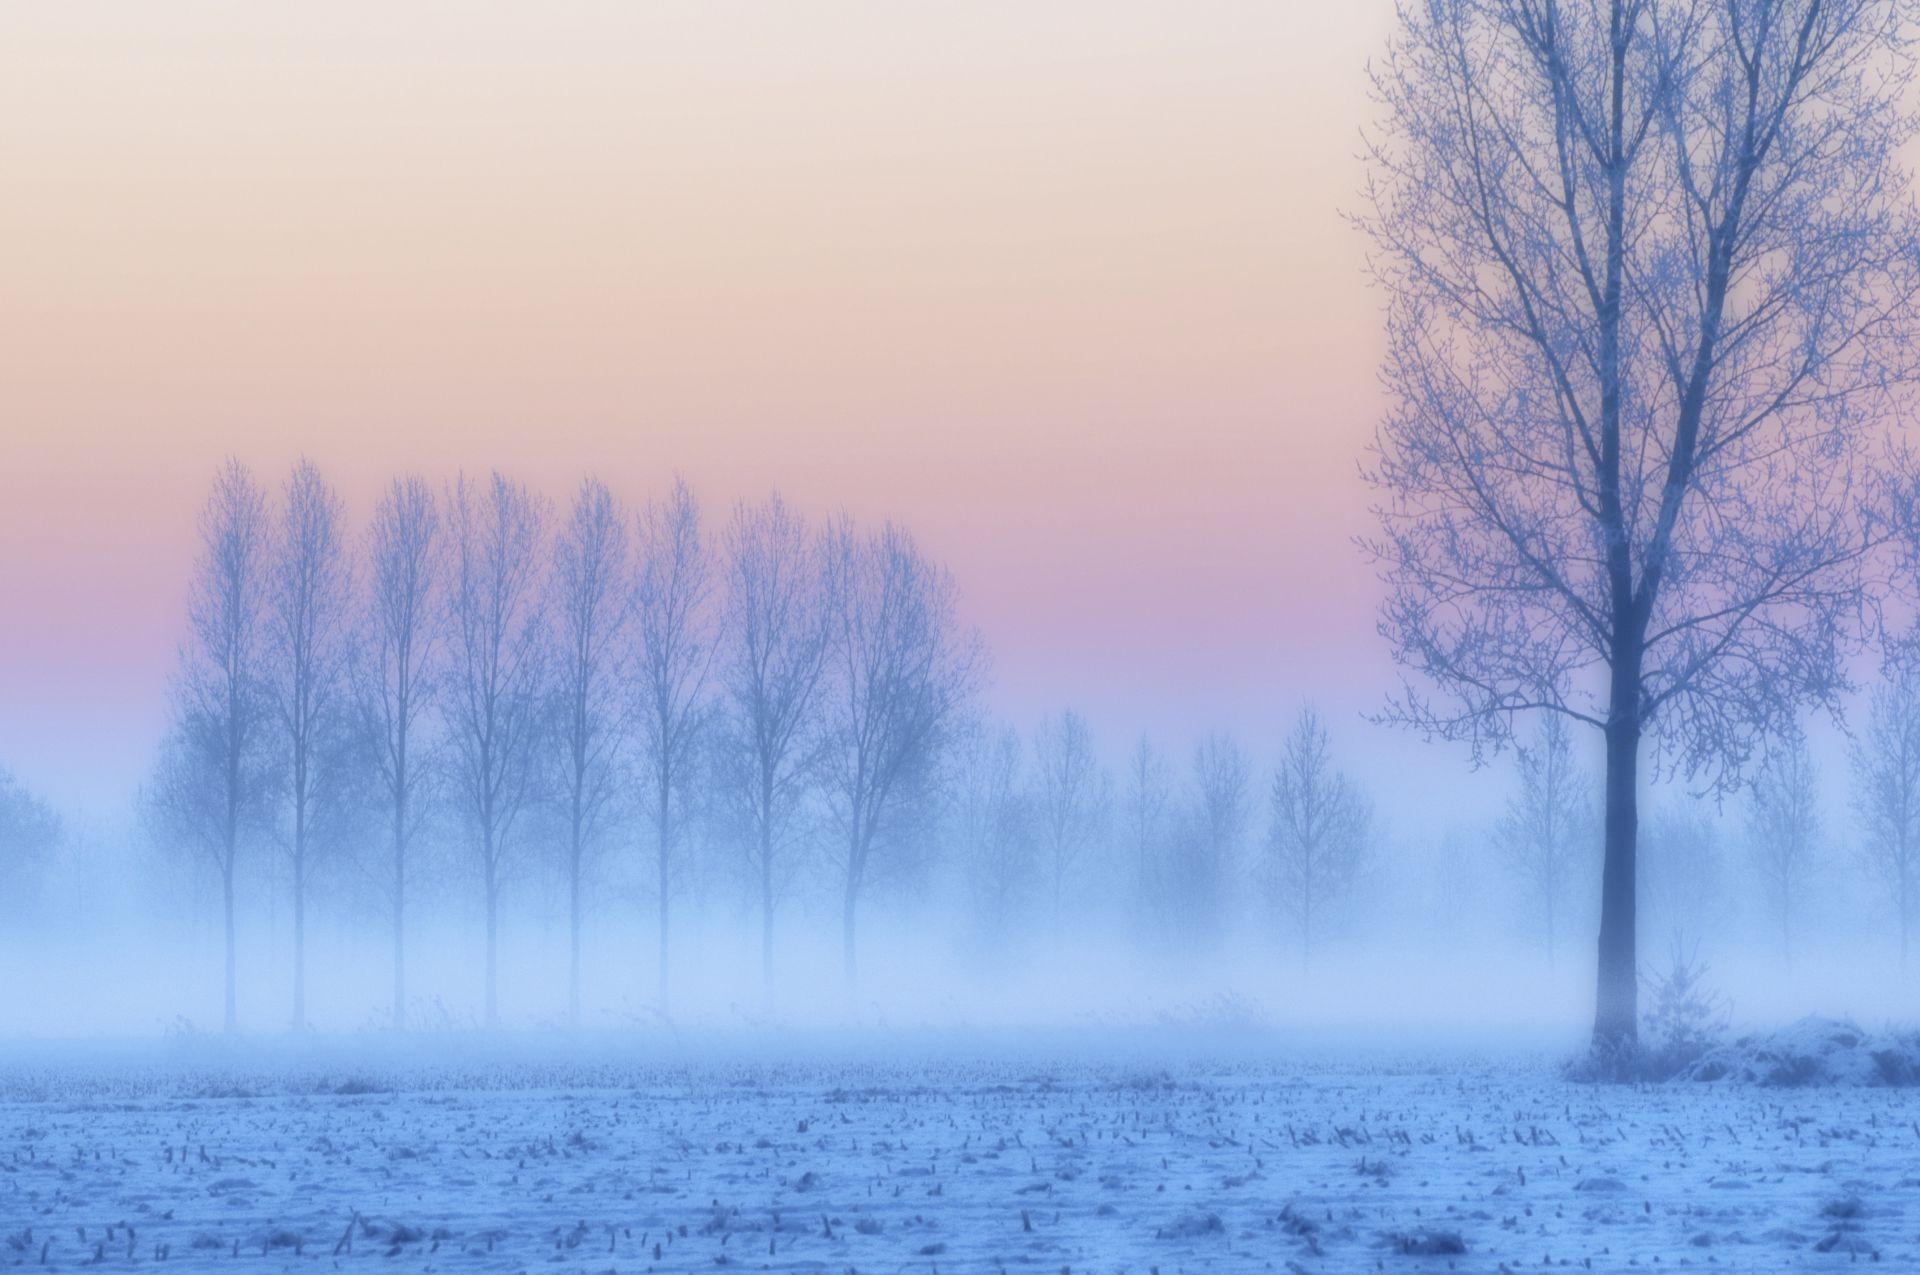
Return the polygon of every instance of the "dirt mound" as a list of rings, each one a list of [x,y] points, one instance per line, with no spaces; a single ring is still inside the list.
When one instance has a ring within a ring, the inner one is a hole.
[[[1869,1033],[1849,1020],[1809,1017],[1776,1031],[1750,1034],[1710,1051],[1680,1074],[1680,1079],[1701,1082],[1730,1082],[1772,1087],[1857,1087],[1920,1085],[1920,1033]]]

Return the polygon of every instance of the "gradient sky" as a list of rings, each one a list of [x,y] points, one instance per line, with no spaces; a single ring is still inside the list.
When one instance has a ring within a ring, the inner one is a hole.
[[[560,497],[588,470],[637,501],[683,471],[715,509],[776,485],[808,511],[898,516],[953,567],[996,656],[995,703],[1020,720],[1071,702],[1112,742],[1149,727],[1180,747],[1212,725],[1237,729],[1269,757],[1293,708],[1309,693],[1334,712],[1350,751],[1408,752],[1352,716],[1378,703],[1391,669],[1372,625],[1376,584],[1349,540],[1369,525],[1357,461],[1378,413],[1379,303],[1361,279],[1363,244],[1341,217],[1358,203],[1365,64],[1387,35],[1391,3],[1263,3],[1035,4],[49,5],[0,9],[0,695],[0,759],[69,800],[131,790],[150,761],[180,632],[195,513],[216,463],[233,453],[274,481],[303,452],[341,484],[357,520],[392,471],[501,467]]]

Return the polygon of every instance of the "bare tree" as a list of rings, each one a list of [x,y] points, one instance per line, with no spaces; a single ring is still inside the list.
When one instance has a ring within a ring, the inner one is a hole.
[[[976,719],[962,731],[956,751],[954,814],[959,853],[974,910],[986,938],[1001,947],[1019,917],[1036,875],[1030,801],[1023,785],[1020,739],[1013,727],[994,728]]]
[[[446,567],[440,514],[431,489],[423,478],[410,476],[393,480],[376,506],[368,544],[369,574],[361,621],[362,635],[355,648],[355,676],[364,737],[368,740],[385,801],[391,858],[390,898],[392,925],[392,1020],[395,1030],[406,1029],[406,920],[410,848],[426,814],[425,785],[432,772],[427,724],[444,658],[442,596]]]
[[[498,1025],[498,905],[503,876],[514,858],[516,824],[536,794],[546,633],[542,611],[541,551],[546,519],[544,507],[528,489],[495,473],[484,486],[459,478],[448,500],[452,569],[449,609],[452,688],[446,700],[459,785],[475,839],[473,846],[483,881],[486,927],[485,1016],[489,1028]]]
[[[293,889],[294,971],[292,1027],[297,1031],[306,1027],[306,920],[307,890],[316,859],[316,805],[327,793],[329,763],[344,756],[336,745],[343,725],[352,594],[340,499],[312,462],[298,461],[284,487],[280,526],[267,571],[268,678],[282,731],[291,820],[288,848]]]
[[[582,895],[588,853],[605,833],[617,788],[616,755],[621,736],[619,654],[631,612],[626,576],[628,550],[625,513],[604,483],[589,478],[580,485],[569,518],[554,542],[549,609],[554,627],[558,741],[562,755],[562,790],[565,803],[569,939],[568,1021],[575,1028],[580,1022]]]
[[[1228,736],[1213,732],[1195,748],[1192,764],[1194,835],[1182,841],[1191,851],[1178,866],[1170,884],[1177,888],[1189,943],[1199,943],[1219,936],[1226,901],[1245,838],[1249,816],[1250,768],[1238,743]]]
[[[1665,925],[1669,945],[1689,950],[1723,921],[1726,909],[1723,855],[1714,818],[1703,801],[1678,795],[1656,810],[1644,834],[1646,867],[1642,885],[1643,906],[1653,923]]]
[[[1130,883],[1142,921],[1152,923],[1163,919],[1165,895],[1165,854],[1169,841],[1169,818],[1173,797],[1173,782],[1165,759],[1144,734],[1130,755],[1126,764],[1122,814],[1132,859]]]
[[[1042,721],[1034,740],[1036,802],[1050,885],[1052,932],[1056,943],[1061,936],[1065,894],[1086,855],[1104,829],[1111,805],[1111,778],[1094,755],[1090,729],[1083,716],[1070,709]]]
[[[826,753],[830,800],[841,834],[843,960],[849,986],[856,981],[856,909],[882,851],[899,852],[908,831],[898,825],[904,804],[931,780],[938,749],[975,684],[980,658],[978,639],[957,620],[957,591],[949,572],[923,555],[909,534],[890,523],[869,534],[843,516],[828,529],[825,543],[829,688]]]
[[[1547,714],[1534,742],[1517,750],[1519,790],[1510,801],[1499,831],[1504,861],[1544,939],[1549,970],[1555,968],[1558,939],[1574,889],[1586,879],[1585,867],[1590,855],[1590,793],[1587,779],[1574,762],[1570,730],[1563,715]]]
[[[702,538],[700,509],[692,490],[678,479],[665,499],[649,503],[639,521],[640,556],[635,605],[639,644],[636,683],[646,798],[652,808],[658,899],[658,997],[663,1013],[669,1008],[669,908],[678,878],[675,807],[681,802],[708,710],[705,693],[716,648],[711,607],[713,570],[708,550]]]
[[[1390,715],[1440,736],[1499,746],[1518,711],[1545,708],[1604,731],[1607,759],[1595,1046],[1608,1051],[1637,1040],[1636,799],[1643,734],[1655,740],[1655,760],[1711,786],[1732,785],[1757,743],[1809,700],[1833,705],[1859,615],[1885,497],[1875,469],[1891,395],[1912,377],[1915,224],[1899,149],[1910,135],[1911,30],[1902,0],[1437,0],[1401,6],[1399,34],[1372,77],[1384,124],[1371,143],[1373,273],[1389,299],[1387,382],[1392,400],[1371,467],[1383,533],[1370,546],[1390,586],[1381,624],[1403,666],[1442,695],[1433,701],[1411,684]]]
[[[265,682],[265,611],[271,536],[264,496],[247,468],[230,459],[220,470],[199,521],[200,551],[188,598],[188,637],[180,651],[181,669],[173,691],[172,724],[151,795],[154,814],[164,834],[201,852],[218,874],[222,889],[225,962],[224,1026],[230,1032],[237,1028],[236,874],[245,841],[262,828],[273,773],[266,746],[273,713]]]
[[[1804,731],[1795,724],[1770,743],[1754,780],[1748,812],[1750,852],[1769,909],[1778,927],[1783,961],[1791,966],[1795,917],[1805,904],[1817,866],[1821,829],[1817,793],[1818,774],[1808,749]]]
[[[1851,757],[1854,783],[1853,806],[1864,837],[1860,852],[1861,864],[1892,907],[1897,920],[1901,971],[1907,970],[1914,914],[1920,903],[1920,683],[1913,672],[1899,668],[1872,694],[1865,734],[1852,742]]]
[[[1433,904],[1431,914],[1437,936],[1451,946],[1471,930],[1470,916],[1480,902],[1483,852],[1481,836],[1460,825],[1452,825],[1438,837],[1429,871],[1429,887]]]
[[[726,645],[722,673],[728,708],[729,754],[740,770],[738,786],[750,828],[749,858],[759,887],[763,984],[771,996],[777,855],[784,853],[793,816],[812,779],[819,748],[819,709],[827,642],[821,551],[804,520],[776,495],[760,506],[738,505],[727,533],[727,590],[723,630]]]
[[[51,860],[63,837],[63,823],[57,813],[38,795],[25,787],[9,769],[0,765],[0,891],[4,891],[8,910],[16,915],[27,913],[30,897],[51,866]]]
[[[1303,707],[1287,739],[1271,792],[1272,879],[1280,906],[1296,933],[1303,968],[1310,963],[1316,925],[1343,902],[1364,861],[1371,818],[1370,805],[1346,774],[1333,767],[1330,738],[1316,711]]]

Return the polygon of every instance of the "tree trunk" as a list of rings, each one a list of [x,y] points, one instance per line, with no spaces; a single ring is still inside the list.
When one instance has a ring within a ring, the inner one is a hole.
[[[663,768],[658,795],[657,832],[658,888],[658,956],[657,969],[659,1010],[664,1017],[669,1011],[669,903],[671,834],[669,810],[667,804],[671,781]]]
[[[570,919],[569,956],[569,1026],[574,1029],[579,1028],[581,1013],[581,896],[582,852],[580,841],[579,822],[576,815],[569,865],[569,915]]]
[[[1545,916],[1546,922],[1546,935],[1547,963],[1550,976],[1556,969],[1556,923],[1555,908],[1550,887]]]
[[[1637,1043],[1637,937],[1636,933],[1637,765],[1641,732],[1638,665],[1616,659],[1612,680],[1609,717],[1605,732],[1607,751],[1605,785],[1604,853],[1594,1038],[1595,1048],[1609,1053],[1633,1048]]]
[[[497,886],[494,866],[490,857],[485,872],[486,947],[485,960],[485,1025],[489,1030],[498,1027],[497,980]]]
[[[406,1004],[404,922],[405,890],[405,808],[403,803],[396,805],[394,852],[393,941],[393,1002],[392,1020],[395,1031],[404,1031],[406,1027]]]
[[[229,1033],[237,1032],[237,974],[234,876],[233,858],[230,854],[223,875],[225,948],[225,983],[224,1028]]]
[[[763,822],[761,853],[762,954],[763,992],[768,1006],[772,1004],[773,958],[773,895],[771,865],[771,827]]]
[[[1911,873],[1906,867],[1907,857],[1903,850],[1901,861],[1902,865],[1900,876],[1899,901],[1900,916],[1899,923],[1900,958],[1900,971],[1904,977],[1908,969],[1912,888],[1910,879]]]
[[[857,985],[856,934],[856,914],[857,890],[851,874],[847,883],[843,904],[843,952],[844,974],[847,987],[850,993]]]
[[[294,997],[292,1027],[296,1033],[306,1028],[305,910],[304,888],[306,871],[303,827],[297,827],[293,865],[294,873]]]

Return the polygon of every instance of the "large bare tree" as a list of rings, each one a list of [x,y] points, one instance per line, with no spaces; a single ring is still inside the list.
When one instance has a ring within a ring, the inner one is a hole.
[[[589,478],[579,487],[568,519],[555,539],[548,609],[553,625],[555,720],[562,767],[561,786],[566,829],[569,941],[568,1022],[577,1028],[581,1013],[583,888],[589,854],[606,833],[617,792],[616,756],[622,737],[623,718],[618,664],[632,609],[627,574],[628,548],[626,514],[605,484]]]
[[[1588,781],[1573,757],[1571,732],[1565,717],[1555,714],[1546,716],[1534,741],[1517,749],[1518,791],[1512,796],[1498,832],[1506,868],[1517,886],[1532,921],[1540,927],[1550,971],[1555,968],[1560,934],[1565,925],[1573,891],[1586,879],[1585,868],[1592,855],[1590,793]]]
[[[377,503],[368,539],[368,571],[359,638],[354,651],[355,673],[363,730],[371,751],[385,801],[391,859],[390,896],[392,927],[392,1024],[404,1031],[407,1017],[406,920],[411,846],[426,814],[426,786],[432,773],[429,721],[444,657],[442,598],[446,575],[443,530],[433,490],[422,477],[394,478]]]
[[[670,1006],[670,905],[679,883],[676,808],[684,803],[691,769],[709,709],[706,692],[716,650],[712,601],[714,572],[710,554],[702,537],[699,501],[685,482],[677,479],[665,498],[648,503],[638,522],[640,552],[634,598],[638,648],[634,684],[645,797],[653,818],[658,918],[657,994],[662,1013]]]
[[[451,689],[445,698],[459,787],[473,834],[473,849],[482,878],[486,927],[485,1018],[489,1028],[498,1025],[498,919],[502,880],[516,857],[518,824],[537,792],[547,632],[542,607],[542,551],[547,517],[545,507],[529,489],[496,473],[485,484],[459,478],[448,499],[451,574],[448,618],[451,652]]]
[[[915,795],[926,791],[944,737],[974,687],[981,660],[979,641],[957,618],[957,591],[949,571],[926,558],[908,533],[890,523],[867,533],[843,516],[830,527],[825,538],[830,689],[826,751],[830,801],[839,824],[844,972],[850,987],[856,980],[856,910],[882,853],[899,854],[909,833],[901,817]]]
[[[786,852],[795,815],[812,780],[820,750],[821,693],[827,654],[827,629],[821,545],[801,517],[776,494],[763,504],[737,506],[727,531],[723,666],[720,675],[727,703],[728,752],[749,827],[748,855],[759,892],[763,986],[771,996],[778,856]]]
[[[1334,766],[1329,734],[1314,708],[1303,708],[1285,742],[1282,759],[1271,788],[1270,879],[1283,914],[1293,928],[1303,968],[1310,963],[1316,931],[1346,899],[1364,863],[1371,820],[1371,807],[1351,778]]]
[[[352,588],[340,497],[310,461],[299,460],[284,486],[280,522],[267,571],[268,680],[278,712],[291,820],[287,843],[293,895],[293,1029],[306,1028],[306,895],[317,856],[316,808],[329,792],[339,793],[339,776],[325,773],[345,757],[338,744],[346,720],[347,658],[352,616]]]
[[[219,471],[199,521],[200,550],[188,597],[188,636],[180,651],[181,670],[174,686],[171,728],[151,795],[162,834],[200,851],[218,874],[222,893],[224,944],[224,1027],[237,1029],[236,876],[244,846],[263,829],[273,773],[268,746],[273,710],[267,683],[266,605],[272,533],[264,495],[246,466],[230,459]]]
[[[1904,667],[1893,670],[1887,681],[1872,692],[1865,733],[1854,740],[1851,751],[1854,786],[1853,804],[1863,837],[1860,849],[1860,862],[1893,911],[1898,929],[1900,970],[1907,971],[1914,914],[1920,906],[1920,683],[1915,672]]]
[[[1913,373],[1914,220],[1900,147],[1910,135],[1911,45],[1906,0],[1421,0],[1401,6],[1398,35],[1372,77],[1384,122],[1371,140],[1370,211],[1361,218],[1388,307],[1387,411],[1371,466],[1382,533],[1370,544],[1390,587],[1381,627],[1411,679],[1393,715],[1438,736],[1498,747],[1520,711],[1543,708],[1604,731],[1607,756],[1595,1047],[1609,1053],[1636,1042],[1636,805],[1643,740],[1652,740],[1655,759],[1708,786],[1731,785],[1759,741],[1809,701],[1832,703],[1859,617],[1885,502],[1875,477],[1889,401]]]

